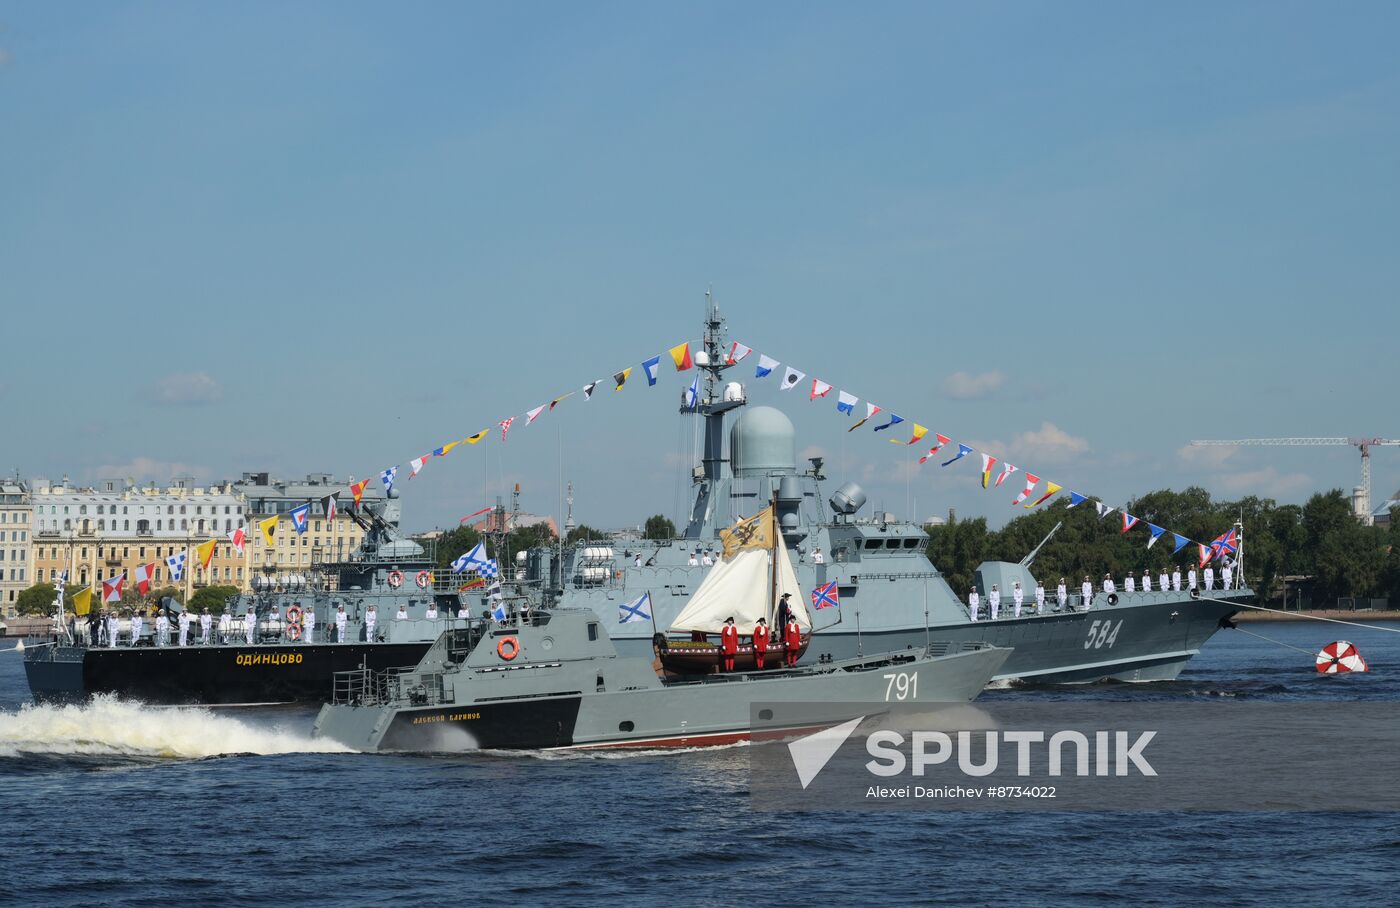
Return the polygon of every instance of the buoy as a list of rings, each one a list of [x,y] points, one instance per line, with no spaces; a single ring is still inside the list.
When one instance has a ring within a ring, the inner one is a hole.
[[[1324,647],[1316,656],[1317,672],[1326,674],[1370,671],[1369,667],[1355,646],[1347,641],[1336,641]]]

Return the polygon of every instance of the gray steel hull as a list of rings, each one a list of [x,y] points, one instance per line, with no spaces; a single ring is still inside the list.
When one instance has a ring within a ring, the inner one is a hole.
[[[520,673],[520,678],[459,683],[451,703],[420,706],[324,706],[316,722],[316,733],[358,750],[447,752],[477,749],[576,747],[689,747],[732,743],[752,737],[754,707],[759,704],[772,715],[760,715],[765,728],[786,726],[785,710],[792,718],[789,729],[805,728],[877,712],[893,703],[966,703],[975,697],[1010,654],[1007,650],[985,648],[938,657],[899,655],[898,663],[871,658],[859,670],[814,669],[729,676],[661,685],[647,661],[617,658],[603,668],[590,664],[562,667],[554,677],[542,672]],[[578,680],[580,672],[589,682],[600,670],[623,680],[623,690],[543,692]],[[903,694],[894,681],[902,674]],[[645,684],[644,672],[655,683]]]
[[[1127,681],[1173,680],[1191,658],[1237,609],[1233,605],[1190,598],[1181,594],[1125,594],[1118,605],[1081,611],[983,621],[857,633],[849,622],[816,633],[805,657],[810,661],[824,654],[840,660],[861,654],[925,648],[928,641],[977,642],[1015,649],[993,680],[1023,679],[1048,683],[1085,683],[1108,679]],[[650,654],[651,640],[632,637],[614,637],[614,644],[622,655],[642,656]]]

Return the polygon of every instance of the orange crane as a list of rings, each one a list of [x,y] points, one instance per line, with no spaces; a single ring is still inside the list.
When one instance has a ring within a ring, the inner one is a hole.
[[[1348,445],[1358,447],[1361,453],[1361,484],[1353,489],[1353,509],[1357,518],[1367,525],[1372,525],[1374,521],[1371,510],[1370,448],[1374,446],[1400,446],[1400,440],[1370,437],[1290,437],[1284,438],[1242,439],[1232,440],[1194,440],[1189,443],[1193,446],[1320,446]]]

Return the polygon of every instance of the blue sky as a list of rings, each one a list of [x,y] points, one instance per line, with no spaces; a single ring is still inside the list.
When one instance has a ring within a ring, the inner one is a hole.
[[[233,476],[244,470],[370,474],[697,335],[705,287],[713,286],[737,340],[945,433],[1114,503],[1153,488],[1199,483],[1222,495],[1260,494],[1288,501],[1358,481],[1354,448],[1180,451],[1192,437],[1400,434],[1394,421],[1400,89],[1394,4],[745,4],[108,4],[83,6],[0,3],[0,293],[4,294],[0,466],[29,475]],[[632,388],[513,432],[505,448],[462,449],[412,482],[404,502],[412,526],[449,523],[517,480],[530,511],[557,513],[561,474],[576,484],[576,517],[608,527],[682,509],[676,464],[689,460],[689,429],[673,411],[680,380]],[[783,405],[834,475],[861,479],[889,510],[1008,516],[967,471],[910,470],[908,451],[844,427],[832,404],[811,404],[751,382],[753,400]],[[1400,450],[1381,448],[1373,459],[1377,497],[1400,486]]]

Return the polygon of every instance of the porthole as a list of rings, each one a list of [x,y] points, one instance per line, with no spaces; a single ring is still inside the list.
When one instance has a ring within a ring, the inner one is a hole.
[[[759,711],[759,720],[771,720],[773,717],[773,710],[764,708]]]
[[[625,720],[620,722],[618,727],[620,732],[632,732],[635,727],[634,723],[630,720]]]

